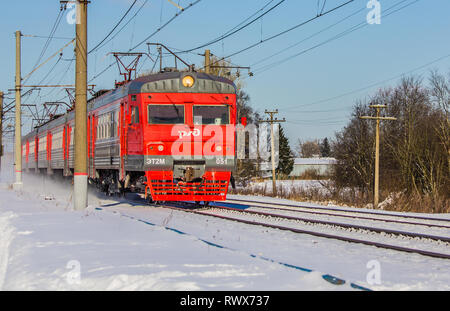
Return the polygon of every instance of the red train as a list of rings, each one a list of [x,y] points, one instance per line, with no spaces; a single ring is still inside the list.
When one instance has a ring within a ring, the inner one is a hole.
[[[88,166],[89,182],[97,185],[101,190],[112,194],[128,191],[141,191],[154,201],[212,201],[225,200],[235,163],[236,88],[233,82],[224,78],[203,73],[191,72],[162,72],[137,78],[120,86],[115,89],[94,97],[88,101]],[[23,167],[27,171],[32,171],[69,176],[73,174],[74,160],[74,110],[39,126],[22,138]]]

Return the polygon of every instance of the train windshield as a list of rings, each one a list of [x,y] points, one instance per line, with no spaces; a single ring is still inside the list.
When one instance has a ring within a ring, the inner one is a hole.
[[[229,105],[193,105],[193,114],[194,124],[213,124],[218,125],[229,124]]]
[[[148,124],[180,124],[185,123],[184,105],[156,105],[150,104],[147,109],[148,113]]]

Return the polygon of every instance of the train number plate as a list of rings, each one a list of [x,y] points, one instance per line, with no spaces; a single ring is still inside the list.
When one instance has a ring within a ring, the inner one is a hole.
[[[163,158],[147,158],[146,160],[146,164],[149,165],[165,165],[166,163],[165,164],[165,159]]]

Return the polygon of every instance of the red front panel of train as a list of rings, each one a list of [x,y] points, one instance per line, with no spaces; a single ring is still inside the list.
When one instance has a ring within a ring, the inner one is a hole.
[[[154,93],[150,94],[141,94],[141,113],[143,124],[144,140],[144,154],[147,167],[146,172],[148,187],[153,199],[157,201],[216,201],[225,200],[231,174],[231,168],[234,164],[235,145],[234,124],[236,123],[235,94],[206,94]],[[192,170],[192,178],[186,177],[188,169]]]

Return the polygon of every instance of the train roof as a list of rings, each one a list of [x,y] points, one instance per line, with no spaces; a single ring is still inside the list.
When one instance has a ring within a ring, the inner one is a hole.
[[[223,77],[197,72],[164,72],[142,76],[112,90],[108,91],[102,91],[100,96],[92,98],[88,100],[88,111],[93,110],[113,102],[128,95],[143,93],[211,93],[232,94],[236,94],[236,86],[232,81]],[[74,110],[63,115],[40,126],[34,128],[34,130],[21,138],[27,139],[47,130],[61,125],[74,118]],[[193,77],[195,81],[193,87],[184,87],[181,80],[188,75]]]

